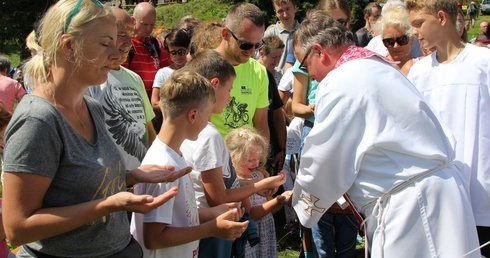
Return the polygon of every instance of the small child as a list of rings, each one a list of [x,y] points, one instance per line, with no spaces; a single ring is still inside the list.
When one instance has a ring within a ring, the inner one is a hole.
[[[237,209],[231,209],[237,204],[226,204],[210,209],[198,209],[190,176],[186,175],[171,183],[148,183],[140,184],[135,187],[135,194],[149,194],[156,196],[169,191],[179,191],[175,197],[159,207],[145,215],[133,212],[131,231],[137,241],[142,245],[145,258],[152,257],[156,258],[169,257],[197,257],[200,238],[213,237],[218,237],[226,239],[234,239],[240,236],[247,227],[248,222],[234,222],[229,220],[238,220],[241,215]],[[195,140],[200,132],[207,124],[215,101],[215,89],[205,78],[194,72],[178,70],[174,73],[161,89],[161,108],[165,118],[160,132],[146,154],[142,164],[171,164],[177,169],[188,167],[180,151],[180,146],[185,139]],[[200,221],[208,221],[212,221],[200,225]]]
[[[225,140],[231,155],[233,164],[240,179],[253,180],[260,180],[268,176],[264,167],[267,157],[269,145],[266,139],[255,129],[249,126],[245,126],[231,130]],[[274,219],[272,213],[276,212],[285,204],[287,204],[291,195],[291,191],[287,191],[273,199],[270,195],[265,197],[256,193],[249,197],[250,199],[251,207],[246,207],[246,210],[250,213],[250,217],[256,222],[260,239],[260,243],[252,247],[247,242],[245,253],[245,258],[260,257],[277,257],[276,237]]]
[[[192,166],[193,170],[190,174],[193,181],[199,207],[212,207],[229,202],[249,201],[248,196],[263,190],[276,188],[285,182],[285,177],[283,173],[241,187],[232,164],[229,152],[221,135],[215,126],[209,122],[196,141],[184,141],[181,150],[188,164]],[[231,99],[230,93],[235,76],[235,71],[232,65],[222,56],[214,50],[205,50],[198,53],[189,61],[184,69],[197,72],[209,80],[216,87],[216,99],[212,112],[216,114],[220,114]],[[231,257],[233,242],[215,238],[202,239],[199,248],[199,258]]]

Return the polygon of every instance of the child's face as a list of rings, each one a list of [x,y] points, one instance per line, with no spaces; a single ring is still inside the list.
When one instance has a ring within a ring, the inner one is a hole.
[[[224,82],[218,81],[215,92],[216,97],[216,101],[213,107],[212,113],[217,114],[218,114],[222,113],[224,108],[228,104],[231,99],[231,97],[230,92],[232,88],[233,82],[235,78],[234,76],[230,76],[230,78]]]
[[[445,33],[441,25],[440,20],[437,16],[430,14],[425,13],[422,11],[410,11],[409,16],[411,24],[413,28],[412,33],[419,39],[421,47],[425,49],[430,49],[437,46],[441,42],[445,42],[447,37],[448,36],[444,36]],[[457,29],[454,27],[455,31]]]
[[[263,149],[257,146],[253,146],[255,147],[252,147],[250,152],[248,156],[249,157],[245,156],[244,160],[237,161],[236,164],[237,164],[236,169],[239,174],[247,176],[251,175],[256,169],[256,168],[260,166],[261,158],[263,154]]]

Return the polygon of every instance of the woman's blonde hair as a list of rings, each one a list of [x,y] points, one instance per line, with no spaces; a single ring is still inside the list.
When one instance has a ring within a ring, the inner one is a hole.
[[[85,37],[90,33],[95,26],[101,25],[93,22],[99,18],[108,17],[112,17],[115,23],[115,18],[109,7],[104,6],[97,0],[60,0],[47,11],[40,22],[38,31],[40,31],[38,41],[41,48],[37,55],[33,57],[27,69],[27,73],[30,77],[34,87],[47,82],[51,72],[51,66],[56,64],[56,60],[58,52],[61,48],[60,39],[62,35],[67,34],[71,36],[74,40],[74,47],[73,61],[79,68],[83,64],[91,61],[84,58],[82,46],[83,46]]]
[[[267,160],[269,148],[269,144],[264,136],[261,135],[255,128],[248,126],[241,126],[243,127],[236,128],[230,131],[227,135],[225,141],[230,152],[231,157],[234,164],[242,162],[248,160],[249,155],[254,147],[262,148],[263,152],[260,158],[260,163],[259,167],[263,167]]]
[[[387,27],[392,26],[397,26],[408,36],[410,36],[412,32],[412,27],[409,18],[409,14],[407,10],[403,5],[399,6],[395,5],[385,9],[383,9],[383,15],[381,19],[381,24],[382,34],[383,36],[385,31]]]
[[[27,48],[31,51],[34,50],[37,52],[39,52],[41,50],[41,46],[38,43],[36,38],[36,34],[34,30],[27,36],[26,40],[26,44]]]

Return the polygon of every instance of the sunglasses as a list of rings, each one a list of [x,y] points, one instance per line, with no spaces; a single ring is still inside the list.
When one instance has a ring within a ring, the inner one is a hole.
[[[396,42],[399,46],[403,46],[408,44],[409,42],[409,37],[406,35],[401,36],[396,38],[386,38],[382,39],[383,44],[388,48],[394,47],[395,43]]]
[[[169,51],[170,55],[174,56],[176,55],[183,56],[187,54],[187,49],[183,48],[178,50],[173,50]]]
[[[337,19],[339,20],[335,20],[343,26],[346,27],[348,22],[348,20],[346,19]]]
[[[77,5],[76,3],[75,7],[71,13],[68,17],[63,30],[62,33],[65,34],[74,16],[79,13],[81,5],[84,0],[78,0]],[[98,0],[91,0],[91,2],[95,4],[97,6],[101,7],[104,5]]]
[[[252,44],[254,43],[252,43],[239,40],[231,30],[227,28],[228,30],[239,45],[239,48],[243,50],[249,50],[253,48],[258,49],[262,47],[263,43],[262,41],[259,43]]]
[[[300,64],[299,69],[303,71],[308,72],[307,69],[307,68],[304,64],[306,60],[310,54],[312,50],[311,46],[307,51],[303,59]]]

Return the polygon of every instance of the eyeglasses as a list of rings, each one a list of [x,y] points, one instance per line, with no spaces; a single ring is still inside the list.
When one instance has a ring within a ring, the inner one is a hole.
[[[310,47],[307,51],[303,59],[300,64],[299,69],[304,70],[302,71],[308,72],[307,69],[307,68],[304,64],[306,60],[310,54],[312,50],[312,47]]]
[[[239,40],[231,30],[227,28],[228,30],[239,45],[239,48],[243,50],[249,50],[253,48],[258,49],[263,45],[263,42],[253,44],[253,43],[243,41]]]
[[[185,48],[184,48],[177,50],[173,50],[169,51],[170,55],[176,56],[175,55],[183,56],[187,54],[187,49]]]
[[[348,22],[348,20],[346,19],[337,19],[336,21],[342,25],[342,26],[346,27]]]
[[[396,42],[399,46],[403,46],[408,44],[409,42],[409,37],[406,35],[401,36],[396,38],[386,38],[382,39],[383,44],[388,48],[394,47],[395,43]]]
[[[76,3],[75,7],[71,13],[68,17],[63,30],[62,33],[65,34],[74,16],[79,13],[80,9],[81,6],[84,0],[78,0],[77,5]],[[103,5],[99,0],[91,0],[94,4],[100,7],[104,6]]]

